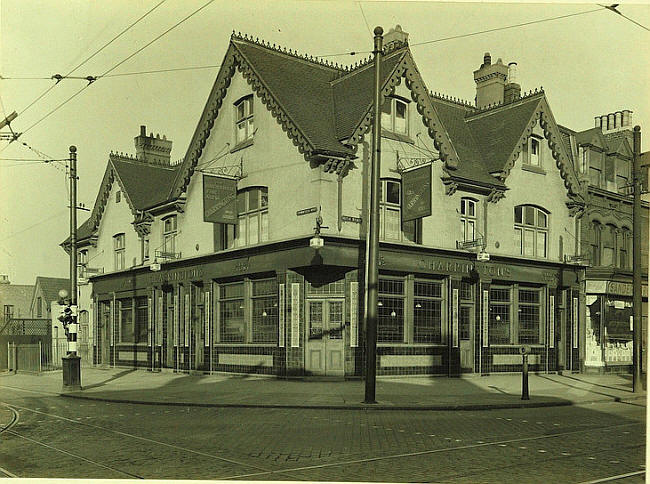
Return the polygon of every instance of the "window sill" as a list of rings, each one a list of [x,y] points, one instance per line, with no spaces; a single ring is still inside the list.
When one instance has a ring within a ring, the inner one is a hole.
[[[539,174],[545,175],[546,173],[544,169],[540,167],[523,163],[522,164],[522,169],[526,171],[528,171]]]
[[[408,135],[396,133],[382,128],[381,132],[381,136],[390,139],[407,143],[411,144],[415,144],[414,140],[409,137]]]
[[[253,138],[250,138],[237,144],[230,150],[230,154],[246,148],[253,145]]]

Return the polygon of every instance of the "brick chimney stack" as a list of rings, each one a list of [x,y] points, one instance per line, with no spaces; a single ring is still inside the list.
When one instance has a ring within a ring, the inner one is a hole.
[[[388,51],[393,47],[397,48],[402,46],[408,43],[408,38],[409,34],[403,31],[401,26],[399,24],[394,27],[396,28],[391,28],[388,33],[384,35],[384,45]]]
[[[474,79],[476,83],[476,106],[480,109],[492,104],[504,103],[504,96],[506,80],[508,77],[508,67],[503,64],[500,57],[495,64],[491,64],[491,57],[489,53],[485,53],[483,63],[478,70],[474,71]]]
[[[521,87],[518,82],[517,71],[517,62],[510,62],[508,65],[508,75],[507,82],[504,89],[504,103],[510,103],[520,99],[521,95]]]
[[[170,157],[172,141],[166,139],[165,134],[161,138],[159,133],[154,137],[153,131],[148,137],[146,134],[146,126],[142,125],[140,128],[140,135],[134,138],[136,153],[136,158],[140,161],[144,163],[161,166],[170,166]]]

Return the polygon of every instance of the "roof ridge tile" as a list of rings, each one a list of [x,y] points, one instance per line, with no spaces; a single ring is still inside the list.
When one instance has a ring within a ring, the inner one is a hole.
[[[509,107],[517,105],[522,102],[531,99],[544,93],[543,87],[541,86],[532,90],[528,91],[528,93],[524,93],[521,97],[511,102],[500,102],[489,104],[481,108],[475,108],[474,112],[468,114],[468,117],[476,115],[481,114],[504,107]]]
[[[282,54],[317,65],[333,69],[340,72],[345,71],[349,71],[347,67],[342,65],[340,66],[336,63],[305,53],[306,54],[301,54],[296,50],[289,49],[285,46],[276,45],[275,43],[266,42],[258,37],[254,38],[246,33],[236,32],[233,29],[231,36],[231,40],[238,40],[247,42],[273,51]]]

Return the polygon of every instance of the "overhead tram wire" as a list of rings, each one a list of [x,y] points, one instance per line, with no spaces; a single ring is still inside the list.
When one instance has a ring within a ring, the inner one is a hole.
[[[216,0],[210,0],[175,24],[134,52],[110,68],[99,76],[96,76],[97,79],[104,77],[121,65],[132,58],[171,31],[205,8]],[[23,134],[27,132],[39,124],[63,106],[87,89],[93,82],[90,82],[74,94],[58,105],[44,116],[24,130]]]
[[[360,1],[357,3],[360,9],[366,26],[369,33],[373,36],[372,31],[368,22],[361,3]]]
[[[629,21],[646,30],[646,31],[650,31],[650,28],[647,27],[620,12],[617,8],[620,4],[614,4],[607,6],[608,5],[597,4],[621,16]]]
[[[167,0],[161,0],[161,1],[132,23],[124,29],[118,34],[71,70],[63,77],[67,77],[89,61],[120,37],[132,28],[150,14]],[[50,92],[58,83],[58,82],[50,86],[27,106],[17,114],[21,115],[30,108],[37,102]]]
[[[602,6],[600,8],[552,17],[525,22],[520,23],[507,26],[499,27],[463,34],[414,43],[408,43],[411,47],[424,45],[473,36],[504,30],[526,26],[546,22],[587,14],[608,9],[608,7]],[[372,51],[365,50],[363,51],[354,51],[332,54],[321,55],[317,56],[323,58],[349,55],[368,54],[372,53]]]

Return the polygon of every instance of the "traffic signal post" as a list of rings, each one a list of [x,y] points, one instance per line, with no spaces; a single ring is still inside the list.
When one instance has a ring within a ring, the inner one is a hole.
[[[77,207],[77,172],[76,167],[77,155],[75,146],[70,146],[70,167],[69,171],[70,181],[70,277],[71,285],[69,297],[65,304],[59,319],[63,324],[66,333],[68,344],[67,355],[62,358],[63,374],[63,391],[70,391],[81,390],[80,358],[77,353],[77,335],[78,331],[77,316],[77,221],[76,213]]]

